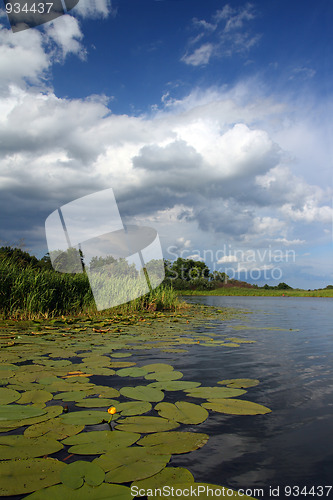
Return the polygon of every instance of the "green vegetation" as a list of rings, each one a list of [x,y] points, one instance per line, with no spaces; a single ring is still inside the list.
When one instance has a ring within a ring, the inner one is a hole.
[[[48,255],[40,260],[19,249],[13,249],[9,247],[1,247],[0,252],[0,317],[7,318],[27,319],[41,317],[47,318],[69,314],[97,314],[97,311],[87,275],[83,272],[75,274],[61,273],[53,270]],[[115,308],[115,313],[121,312],[126,313],[145,310],[176,310],[182,306],[176,293],[171,287],[162,284],[150,293]],[[125,284],[123,279],[119,285],[126,290]]]
[[[252,401],[251,388],[259,384],[259,380],[243,379],[225,379],[210,387],[203,387],[200,381],[186,380],[186,372],[176,370],[172,364],[152,361],[162,357],[164,352],[182,355],[190,349],[198,351],[209,348],[230,350],[228,333],[221,333],[221,321],[236,316],[227,309],[219,310],[195,305],[182,313],[150,311],[125,316],[106,313],[97,317],[70,316],[55,319],[13,320],[0,321],[0,497],[10,498],[16,494],[32,500],[57,499],[85,500],[105,498],[127,500],[134,498],[129,487],[154,488],[166,484],[198,487],[201,478],[193,476],[188,468],[172,467],[172,460],[177,455],[187,453],[187,462],[191,470],[191,452],[195,461],[210,438],[199,426],[213,417],[215,421],[247,415],[257,415],[269,419],[270,409]],[[251,350],[251,345],[240,345],[251,341],[240,337],[235,347]],[[116,411],[110,423],[109,407],[115,407]],[[208,485],[212,488],[223,490],[220,485]],[[209,327],[209,332],[202,332],[202,326]],[[95,376],[103,376],[103,385],[99,385],[100,379]],[[217,466],[221,456],[216,453]],[[245,399],[234,399],[243,394]],[[250,387],[249,391],[237,387]]]
[[[271,286],[266,284],[262,287],[234,279],[230,279],[226,273],[214,271],[212,274],[205,263],[187,259],[179,258],[172,263],[169,261],[165,261],[165,271],[166,277],[164,283],[171,285],[181,295],[207,295],[240,296],[281,296],[284,294],[285,296],[312,297],[333,297],[333,285],[328,285],[325,289],[315,290],[310,290],[294,289],[286,283],[282,282],[275,286]]]
[[[248,288],[235,286],[233,287],[226,287],[208,291],[188,290],[177,292],[181,295],[206,296],[264,296],[279,297],[283,296],[288,297],[333,297],[333,290],[328,288],[317,290],[307,290],[297,289],[283,290],[275,288],[270,289],[260,288]]]
[[[43,317],[47,318],[70,314],[98,314],[87,275],[82,269],[77,273],[62,273],[53,269],[48,255],[39,260],[18,248],[2,247],[0,251],[0,317],[23,319]],[[229,279],[225,273],[215,271],[211,273],[205,263],[187,259],[178,258],[175,262],[165,261],[165,278],[162,284],[149,293],[131,301],[127,301],[129,291],[133,286],[133,273],[136,273],[135,268],[130,267],[120,276],[119,281],[112,280],[106,281],[107,285],[101,288],[102,294],[98,301],[106,300],[110,294],[123,293],[123,304],[113,309],[116,313],[125,314],[147,310],[151,311],[167,310],[174,311],[185,306],[178,298],[179,295],[233,295],[256,296],[308,296],[333,297],[333,285],[321,290],[306,290],[293,289],[285,283],[280,283],[276,286],[267,285],[263,287]],[[99,259],[95,259],[94,266],[98,267],[102,264]],[[138,279],[138,286],[142,283]]]

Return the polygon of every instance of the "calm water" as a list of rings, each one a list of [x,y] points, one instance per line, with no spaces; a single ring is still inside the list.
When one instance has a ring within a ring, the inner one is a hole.
[[[207,422],[194,428],[199,432],[207,432],[211,437],[205,447],[190,454],[175,456],[172,461],[172,466],[184,466],[189,468],[197,481],[211,482],[235,488],[263,488],[265,493],[258,498],[273,498],[269,494],[269,487],[280,487],[279,498],[296,498],[297,494],[288,496],[284,486],[295,486],[304,487],[333,485],[333,299],[317,298],[229,297],[195,297],[189,301],[221,307],[227,306],[253,312],[228,322],[215,322],[217,329],[207,331],[256,340],[256,344],[244,344],[237,348],[217,348],[194,346],[187,354],[170,357],[169,362],[184,372],[184,379],[201,381],[203,385],[215,385],[218,380],[233,378],[252,378],[261,380],[260,385],[249,389],[244,398],[272,408],[272,413],[266,415],[246,416],[236,416],[211,413]],[[262,329],[264,327],[281,328],[285,331]],[[318,498],[311,495],[299,495],[300,498]],[[245,329],[234,329],[239,325],[245,325]],[[333,498],[333,487],[329,497]]]

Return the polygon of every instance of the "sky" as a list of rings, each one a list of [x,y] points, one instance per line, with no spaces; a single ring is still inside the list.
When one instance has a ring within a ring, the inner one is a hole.
[[[332,153],[333,79],[333,3],[329,0],[308,1],[260,0],[247,2],[235,0],[81,0],[69,13],[41,26],[15,33],[11,31],[3,3],[0,12],[0,244],[24,244],[24,248],[41,258],[48,250],[45,236],[45,220],[51,212],[76,199],[108,188],[113,189],[123,223],[154,227],[158,231],[165,259],[173,260],[179,257],[204,260],[210,268],[258,285],[286,282],[292,287],[321,288],[333,283],[332,235],[333,199]]]

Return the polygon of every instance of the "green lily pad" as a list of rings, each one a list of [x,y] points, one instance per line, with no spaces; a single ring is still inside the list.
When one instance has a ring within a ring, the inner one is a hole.
[[[45,404],[45,402],[52,400],[53,396],[50,392],[43,390],[31,390],[23,393],[20,398],[17,402],[19,404],[37,404],[35,405],[41,404]]]
[[[256,379],[228,379],[226,380],[219,381],[216,383],[223,385],[225,385],[230,388],[248,388],[256,386],[260,383],[260,381]]]
[[[8,430],[12,429],[16,429],[20,427],[46,421],[52,418],[59,416],[63,411],[63,407],[58,405],[54,406],[50,406],[43,409],[38,409],[34,407],[28,406],[30,407],[20,407],[22,408],[27,408],[35,410],[43,414],[33,417],[23,418],[19,420],[6,420],[0,422],[1,426],[3,429],[7,428]]]
[[[144,401],[131,401],[129,402],[119,403],[113,406],[116,406],[117,412],[121,413],[121,416],[126,416],[141,415],[150,411],[152,407],[151,403]]]
[[[201,387],[196,388],[192,389],[185,389],[185,391],[190,397],[207,399],[216,398],[227,398],[236,397],[246,393],[246,391],[239,389],[235,389],[220,387]]]
[[[58,382],[59,380],[59,378],[51,375],[52,376],[41,377],[43,378],[38,378],[39,385],[40,384],[45,385],[49,385],[55,382]]]
[[[164,397],[164,393],[158,389],[146,386],[137,386],[135,387],[124,387],[120,389],[120,394],[128,398],[136,400],[153,402],[157,402],[162,401]]]
[[[94,366],[89,368],[88,367],[89,373],[91,373],[93,375],[99,375],[110,376],[115,374],[116,372],[116,371],[107,367]]]
[[[104,398],[117,398],[120,396],[120,392],[116,389],[108,386],[103,386],[95,385],[87,391],[88,396],[89,395],[96,395],[100,396]]]
[[[163,371],[159,372],[154,372],[149,374],[145,376],[145,379],[149,380],[164,381],[171,381],[179,379],[183,377],[183,373],[179,371]]]
[[[132,354],[130,353],[118,352],[120,353],[114,352],[113,354],[112,352],[110,356],[116,358],[123,358],[132,356]]]
[[[26,499],[35,500],[92,500],[133,500],[133,496],[131,493],[131,489],[122,485],[102,483],[102,484],[96,487],[90,486],[85,483],[81,488],[74,490],[69,488],[63,484],[52,486],[36,492],[24,498]]]
[[[85,396],[86,398],[87,394],[85,391],[66,391],[68,392],[63,392],[55,395],[54,397],[53,395],[53,399],[57,400],[61,400],[64,402],[77,401],[81,401]]]
[[[77,489],[81,487],[84,483],[84,482],[91,486],[99,486],[103,482],[105,478],[105,474],[104,470],[95,463],[83,461],[79,460],[70,464],[65,468],[61,471],[60,476],[62,483],[68,487],[72,489]]]
[[[61,392],[78,391],[82,390],[83,391],[85,390],[93,387],[93,384],[82,384],[78,383],[74,384],[64,380],[59,380],[47,385],[47,387],[48,391],[53,393],[56,392]],[[66,379],[69,380],[71,379]]]
[[[69,453],[73,453],[81,455],[92,455],[106,453],[116,449],[124,448],[130,446],[140,438],[140,434],[132,432],[108,431],[98,431],[84,432],[75,436],[72,436],[62,441],[65,445],[72,445],[69,449]]]
[[[16,373],[15,378],[16,383],[35,382],[37,378],[37,372],[32,372],[34,371],[28,372],[26,366],[24,367],[25,371],[21,371]],[[30,367],[32,366],[30,365],[26,365]]]
[[[113,368],[124,368],[131,367],[137,364],[135,362],[119,361],[110,361],[109,366]]]
[[[178,423],[160,417],[148,416],[134,416],[132,417],[127,417],[121,420],[119,424],[115,425],[117,430],[144,433],[150,433],[160,431],[165,431],[173,429],[179,427]]]
[[[148,373],[155,372],[167,371],[171,371],[175,369],[171,366],[171,365],[163,363],[156,363],[152,364],[144,365],[143,368],[145,368]]]
[[[172,431],[174,432],[158,432],[144,437],[136,443],[141,446],[149,447],[151,453],[156,455],[165,453],[178,454],[186,453],[200,448],[206,444],[209,438],[208,434],[201,433]]]
[[[147,385],[147,387],[151,387],[167,391],[178,391],[188,389],[192,389],[200,386],[202,384],[198,382],[186,381],[181,381],[175,380],[177,381],[172,381],[154,382]]]
[[[0,365],[0,372],[2,375],[2,371],[13,371],[18,369],[18,367],[16,365],[12,364],[4,364]]]
[[[236,399],[212,399],[208,402],[201,405],[206,408],[217,412],[229,414],[240,415],[249,415],[266,414],[272,411],[268,408],[259,404],[244,400]]]
[[[0,436],[0,455],[2,460],[17,459],[39,457],[57,452],[58,451],[63,448],[63,445],[54,439],[42,437],[32,438],[28,438],[22,435],[9,435],[7,436]]]
[[[108,408],[111,406],[116,406],[118,403],[118,401],[110,399],[95,397],[93,398],[89,398],[81,400],[78,402],[76,402],[76,406],[79,407],[93,408],[102,407]]]
[[[56,484],[60,482],[60,473],[63,468],[67,466],[62,462],[51,458],[43,459],[38,459],[34,459],[2,461],[0,463],[0,496],[5,497],[9,497],[13,495],[20,495],[28,493]]]
[[[79,411],[71,412],[64,414],[59,418],[65,423],[77,425],[93,425],[98,424],[104,421],[108,421],[108,414],[106,411],[102,412],[103,411],[88,410],[83,411]]]
[[[21,396],[21,394],[15,390],[8,388],[0,388],[0,401],[1,405],[6,405],[13,402],[17,401]]]
[[[155,407],[155,410],[157,410],[160,416],[174,421],[186,424],[198,424],[204,422],[210,414],[206,411],[201,411],[203,410],[202,406],[187,402],[179,401],[174,404],[165,402],[158,403]]]
[[[125,377],[139,377],[144,376],[148,373],[147,372],[144,368],[134,367],[130,367],[132,368],[123,368],[117,371],[116,373],[118,376]]]
[[[189,494],[192,497],[198,498],[202,500],[208,500],[214,498],[237,498],[247,500],[257,500],[252,497],[246,496],[238,492],[227,487],[206,483],[196,483],[182,483],[173,485],[173,491],[171,488],[168,498],[175,498],[183,500],[189,499]],[[162,496],[163,490],[159,491],[157,488],[154,496],[158,498]]]
[[[251,343],[256,343],[256,341],[252,340],[247,340],[239,338],[234,337],[230,337],[225,339],[226,341],[233,342],[240,344]]]
[[[46,412],[42,409],[40,409],[33,407],[28,407],[30,406],[25,407],[20,405],[0,405],[0,421],[16,420],[20,420],[31,417],[42,415]],[[2,427],[4,422],[1,422]]]
[[[59,440],[65,439],[67,437],[78,434],[84,429],[84,425],[78,425],[66,424],[56,417],[45,422],[34,424],[26,428],[24,432],[24,436],[29,437],[35,437],[44,436]]]
[[[166,467],[156,474],[148,478],[136,481],[131,484],[132,489],[134,494],[141,489],[148,493],[147,490],[151,489],[160,488],[165,485],[172,486],[175,484],[184,483],[194,483],[194,478],[190,471],[184,468],[180,467]]]
[[[41,388],[38,384],[34,383],[26,383],[28,382],[23,383],[17,382],[16,377],[15,377],[11,379],[10,378],[10,383],[7,388],[8,388],[19,391],[34,390],[39,388],[44,389],[44,386],[41,386]]]
[[[105,479],[106,482],[115,483],[122,483],[146,478],[155,474],[164,468],[170,460],[171,456],[170,454],[158,455],[160,456],[152,455],[146,448],[132,447],[130,448],[122,449],[114,453],[112,452],[101,456],[92,462],[99,465],[107,473]]]

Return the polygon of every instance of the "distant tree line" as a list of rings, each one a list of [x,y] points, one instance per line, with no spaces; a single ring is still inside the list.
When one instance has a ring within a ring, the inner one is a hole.
[[[231,287],[262,288],[268,290],[290,290],[294,289],[283,281],[275,286],[266,284],[262,287],[234,279],[230,279],[226,273],[218,271],[211,272],[209,268],[204,262],[191,259],[185,259],[180,257],[173,262],[164,258],[165,276],[163,284],[171,286],[177,290],[211,290],[223,287]],[[10,246],[0,247],[0,260],[7,259],[11,259],[22,268],[32,268],[40,271],[53,269],[50,257],[48,253],[40,259],[19,248],[15,248]],[[104,258],[100,257],[94,257],[89,264],[90,268],[98,268],[106,265],[110,265],[116,261],[113,257],[109,256]],[[79,251],[82,267],[78,272],[84,270],[83,252]],[[61,260],[65,255],[59,257],[59,269],[64,268]],[[328,285],[325,289],[333,289],[333,285]],[[132,270],[134,273],[134,265],[131,265]],[[125,268],[126,261],[123,259]]]

